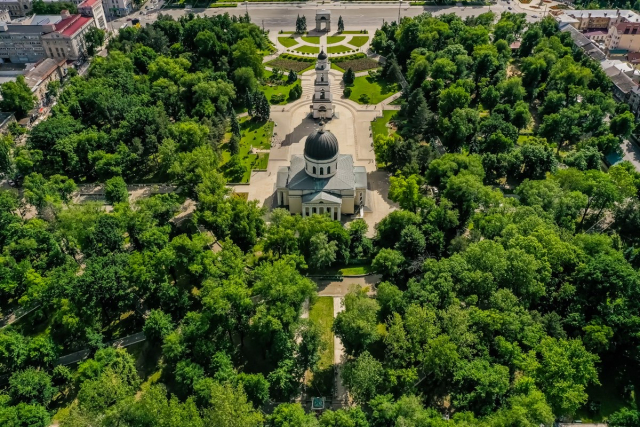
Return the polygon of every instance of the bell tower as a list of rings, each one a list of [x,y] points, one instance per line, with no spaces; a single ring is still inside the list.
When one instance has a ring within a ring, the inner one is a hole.
[[[313,103],[311,107],[313,116],[314,118],[329,119],[333,118],[334,108],[332,102],[332,95],[330,89],[329,73],[330,67],[327,54],[322,50],[318,56],[318,57],[315,69],[316,71],[316,78],[314,82],[314,88]]]

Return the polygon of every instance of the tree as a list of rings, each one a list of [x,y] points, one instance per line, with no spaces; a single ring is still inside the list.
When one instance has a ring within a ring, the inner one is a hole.
[[[264,121],[269,120],[270,116],[270,105],[266,97],[262,91],[255,92],[253,97],[253,101],[255,105],[255,113],[254,117],[260,121]]]
[[[347,363],[344,368],[342,373],[342,377],[351,395],[356,402],[360,404],[364,404],[369,401],[380,392],[384,382],[384,370],[382,364],[373,357],[368,351],[364,351],[353,361]]]
[[[106,201],[110,204],[123,203],[127,202],[129,198],[129,194],[127,189],[127,185],[122,177],[118,176],[110,179],[105,182],[104,190],[105,196]]]
[[[240,137],[233,133],[229,141],[228,149],[233,159],[238,157],[235,157],[239,154],[240,150]],[[237,172],[233,172],[233,176],[238,176]],[[242,172],[243,176],[244,174],[244,169]]]
[[[306,31],[307,31],[307,27],[306,18],[304,15],[300,18],[299,14],[296,20],[296,24],[295,29],[296,33],[302,33]]]
[[[372,262],[372,268],[386,279],[390,279],[396,277],[401,270],[401,268],[405,261],[405,259],[399,251],[388,249],[381,249]]]
[[[295,84],[291,89],[289,93],[289,100],[295,100],[300,98],[302,94],[302,86],[299,84]]]
[[[0,101],[0,107],[3,111],[14,112],[17,118],[25,117],[34,107],[36,101],[36,97],[32,93],[28,85],[26,84],[24,76],[21,75],[17,77],[15,82],[10,81],[0,85],[0,93],[2,96],[2,101]]]
[[[311,244],[311,258],[309,261],[311,266],[317,270],[321,270],[332,265],[336,258],[337,247],[337,243],[334,241],[329,242],[326,234],[321,233],[312,237],[310,242]]]
[[[333,327],[334,332],[342,341],[345,347],[346,352],[353,355],[358,354],[363,351],[379,339],[376,316],[379,310],[379,306],[376,300],[369,298],[362,289],[358,288],[346,294],[344,301],[345,310],[339,313],[334,322]]]
[[[352,92],[352,88],[350,87],[345,87],[343,91],[343,94],[345,98],[349,98]]]
[[[344,22],[342,17],[340,14],[338,21],[338,32],[342,33],[343,31],[344,33]]]
[[[626,408],[622,408],[609,416],[608,423],[611,427],[631,427],[639,425],[640,421],[640,414],[637,410]]]
[[[170,315],[165,313],[161,310],[151,310],[151,311],[145,322],[144,328],[143,330],[146,338],[153,342],[161,342],[168,334],[172,332],[174,326]]]
[[[391,182],[389,192],[389,198],[399,204],[403,209],[416,212],[420,204],[420,202],[423,196],[420,193],[419,177],[416,175],[411,175],[410,177],[405,178],[401,176],[397,177],[391,177]]]
[[[354,84],[355,78],[355,74],[351,67],[349,67],[345,73],[343,75],[343,81],[346,86],[350,86]]]
[[[628,111],[616,115],[611,119],[610,124],[610,129],[612,134],[616,136],[624,138],[628,138],[635,128],[635,118],[632,112]]]
[[[46,372],[32,368],[28,368],[25,370],[16,372],[12,374],[9,380],[9,393],[13,401],[17,403],[38,404],[46,406],[50,403],[56,391],[52,384],[51,378]]]
[[[318,422],[313,414],[307,414],[299,403],[282,403],[275,408],[271,415],[267,416],[266,422],[266,426],[271,427],[318,427]]]
[[[230,126],[232,134],[239,138],[241,135],[241,131],[239,123],[237,117],[233,111],[230,115]]]
[[[86,43],[89,56],[95,56],[96,50],[102,46],[105,40],[105,31],[99,28],[95,27],[91,27],[85,34],[84,36]]]

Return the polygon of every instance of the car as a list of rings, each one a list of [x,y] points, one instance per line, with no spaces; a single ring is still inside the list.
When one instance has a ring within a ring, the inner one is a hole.
[[[511,8],[509,5],[508,10],[512,10],[512,6]]]
[[[532,15],[532,18],[537,19],[538,17],[538,15]]]

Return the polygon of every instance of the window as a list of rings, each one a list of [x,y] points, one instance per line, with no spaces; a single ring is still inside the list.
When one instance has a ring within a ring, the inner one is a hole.
[[[320,169],[320,175],[324,175],[324,169],[322,166]]]
[[[316,174],[316,168],[314,165],[313,170],[313,174]]]
[[[329,165],[327,168],[327,174],[330,174],[331,173],[331,169]]]

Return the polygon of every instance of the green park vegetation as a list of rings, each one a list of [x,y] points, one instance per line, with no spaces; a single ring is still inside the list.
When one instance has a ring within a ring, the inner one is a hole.
[[[264,93],[267,100],[272,104],[284,105],[299,98],[302,92],[301,86],[301,82],[297,77],[296,73],[286,73],[282,70],[275,68],[274,70],[279,74],[276,77],[272,71],[265,70],[264,80],[264,84],[260,86],[260,90]]]
[[[61,87],[52,115],[29,130],[23,145],[10,132],[0,138],[0,174],[21,188],[0,191],[0,312],[3,317],[20,307],[34,311],[0,330],[0,425],[48,427],[54,414],[59,427],[157,426],[176,427],[357,427],[402,426],[487,427],[552,425],[556,419],[607,420],[609,427],[637,427],[640,416],[635,398],[640,358],[640,174],[629,161],[601,170],[602,155],[617,152],[636,126],[628,106],[613,101],[608,78],[597,63],[584,55],[551,16],[530,24],[521,13],[485,14],[463,19],[453,14],[404,17],[401,25],[385,23],[372,40],[372,49],[388,59],[378,74],[354,83],[352,98],[372,94],[406,76],[405,101],[393,119],[398,131],[387,136],[376,133],[374,155],[392,171],[387,197],[399,206],[371,229],[362,218],[343,224],[322,214],[304,218],[279,207],[269,212],[258,201],[232,195],[228,182],[247,173],[243,150],[269,146],[270,105],[260,87],[266,79],[262,61],[269,44],[262,30],[246,17],[162,17],[143,28],[124,28],[110,42],[108,56],[93,58],[87,74],[71,76]],[[328,300],[317,298],[317,285],[305,275],[360,267],[381,277],[372,290],[355,288],[344,296],[344,310],[333,319]],[[332,395],[333,381],[341,381],[349,392],[350,407],[307,415],[296,399]],[[152,180],[177,187],[177,192],[133,199],[125,194],[126,185]],[[111,209],[99,202],[77,203],[78,183],[103,183]],[[344,363],[337,379],[326,347],[331,333],[342,341]],[[4,102],[29,106],[22,85],[0,85]],[[143,332],[147,341],[122,349],[112,348],[111,340]],[[87,349],[87,359],[66,365],[58,364],[59,357]],[[516,62],[523,75],[507,78],[507,64]],[[300,318],[306,300],[312,303],[309,319]],[[246,107],[250,117],[238,119],[232,111]],[[250,163],[260,167],[267,157],[260,154]],[[508,45],[517,38],[522,46],[513,53]],[[514,194],[504,194],[499,185],[506,181]],[[530,138],[517,143],[522,130]]]
[[[362,104],[368,104],[370,105],[379,103],[393,94],[399,91],[399,86],[391,81],[380,76],[375,77],[367,76],[361,76],[355,78],[354,84],[351,86],[352,92],[350,99]],[[366,94],[367,100],[362,96]]]
[[[316,36],[302,36],[301,39],[308,43],[312,44],[319,45],[320,41],[320,37]]]
[[[352,266],[339,269],[339,273],[345,276],[356,276],[368,274],[374,271],[373,270],[370,265],[359,265],[355,266]]]
[[[278,42],[285,47],[289,48],[298,45],[298,41],[292,36],[288,36],[290,37],[278,37]]]
[[[389,136],[389,129],[387,126],[390,121],[397,115],[398,111],[396,110],[383,110],[383,117],[374,119],[371,124],[374,141],[379,135],[386,137]]]
[[[333,297],[318,297],[309,310],[309,319],[319,327],[320,331],[320,336],[324,347],[320,354],[320,358],[318,364],[319,369],[327,369],[332,367],[334,354],[334,336],[332,330],[334,315],[334,301]]]
[[[318,46],[314,46],[302,45],[291,50],[301,53],[306,53],[315,54],[320,52],[320,48]]]
[[[336,44],[341,42],[347,37],[343,36],[327,36],[327,42],[329,45],[334,44]]]
[[[328,46],[326,52],[330,54],[337,54],[347,52],[349,52],[353,50],[352,48],[344,45],[336,45],[332,46]]]
[[[274,124],[273,121],[258,121],[246,116],[240,118],[239,123],[241,136],[239,143],[239,147],[235,156],[231,152],[236,149],[231,147],[231,141],[222,144],[222,169],[226,177],[233,182],[239,182],[244,183],[249,182],[251,174],[251,170],[258,169],[266,169],[268,164],[269,154],[264,152],[252,153],[252,149],[261,150],[269,150],[271,146],[271,137],[273,133]]]
[[[353,34],[361,34],[366,33],[366,30],[360,30],[358,31],[344,31],[340,34],[346,34],[344,35]]]
[[[369,41],[369,37],[367,36],[353,36],[347,43],[352,46],[359,47],[363,46],[364,45]]]

